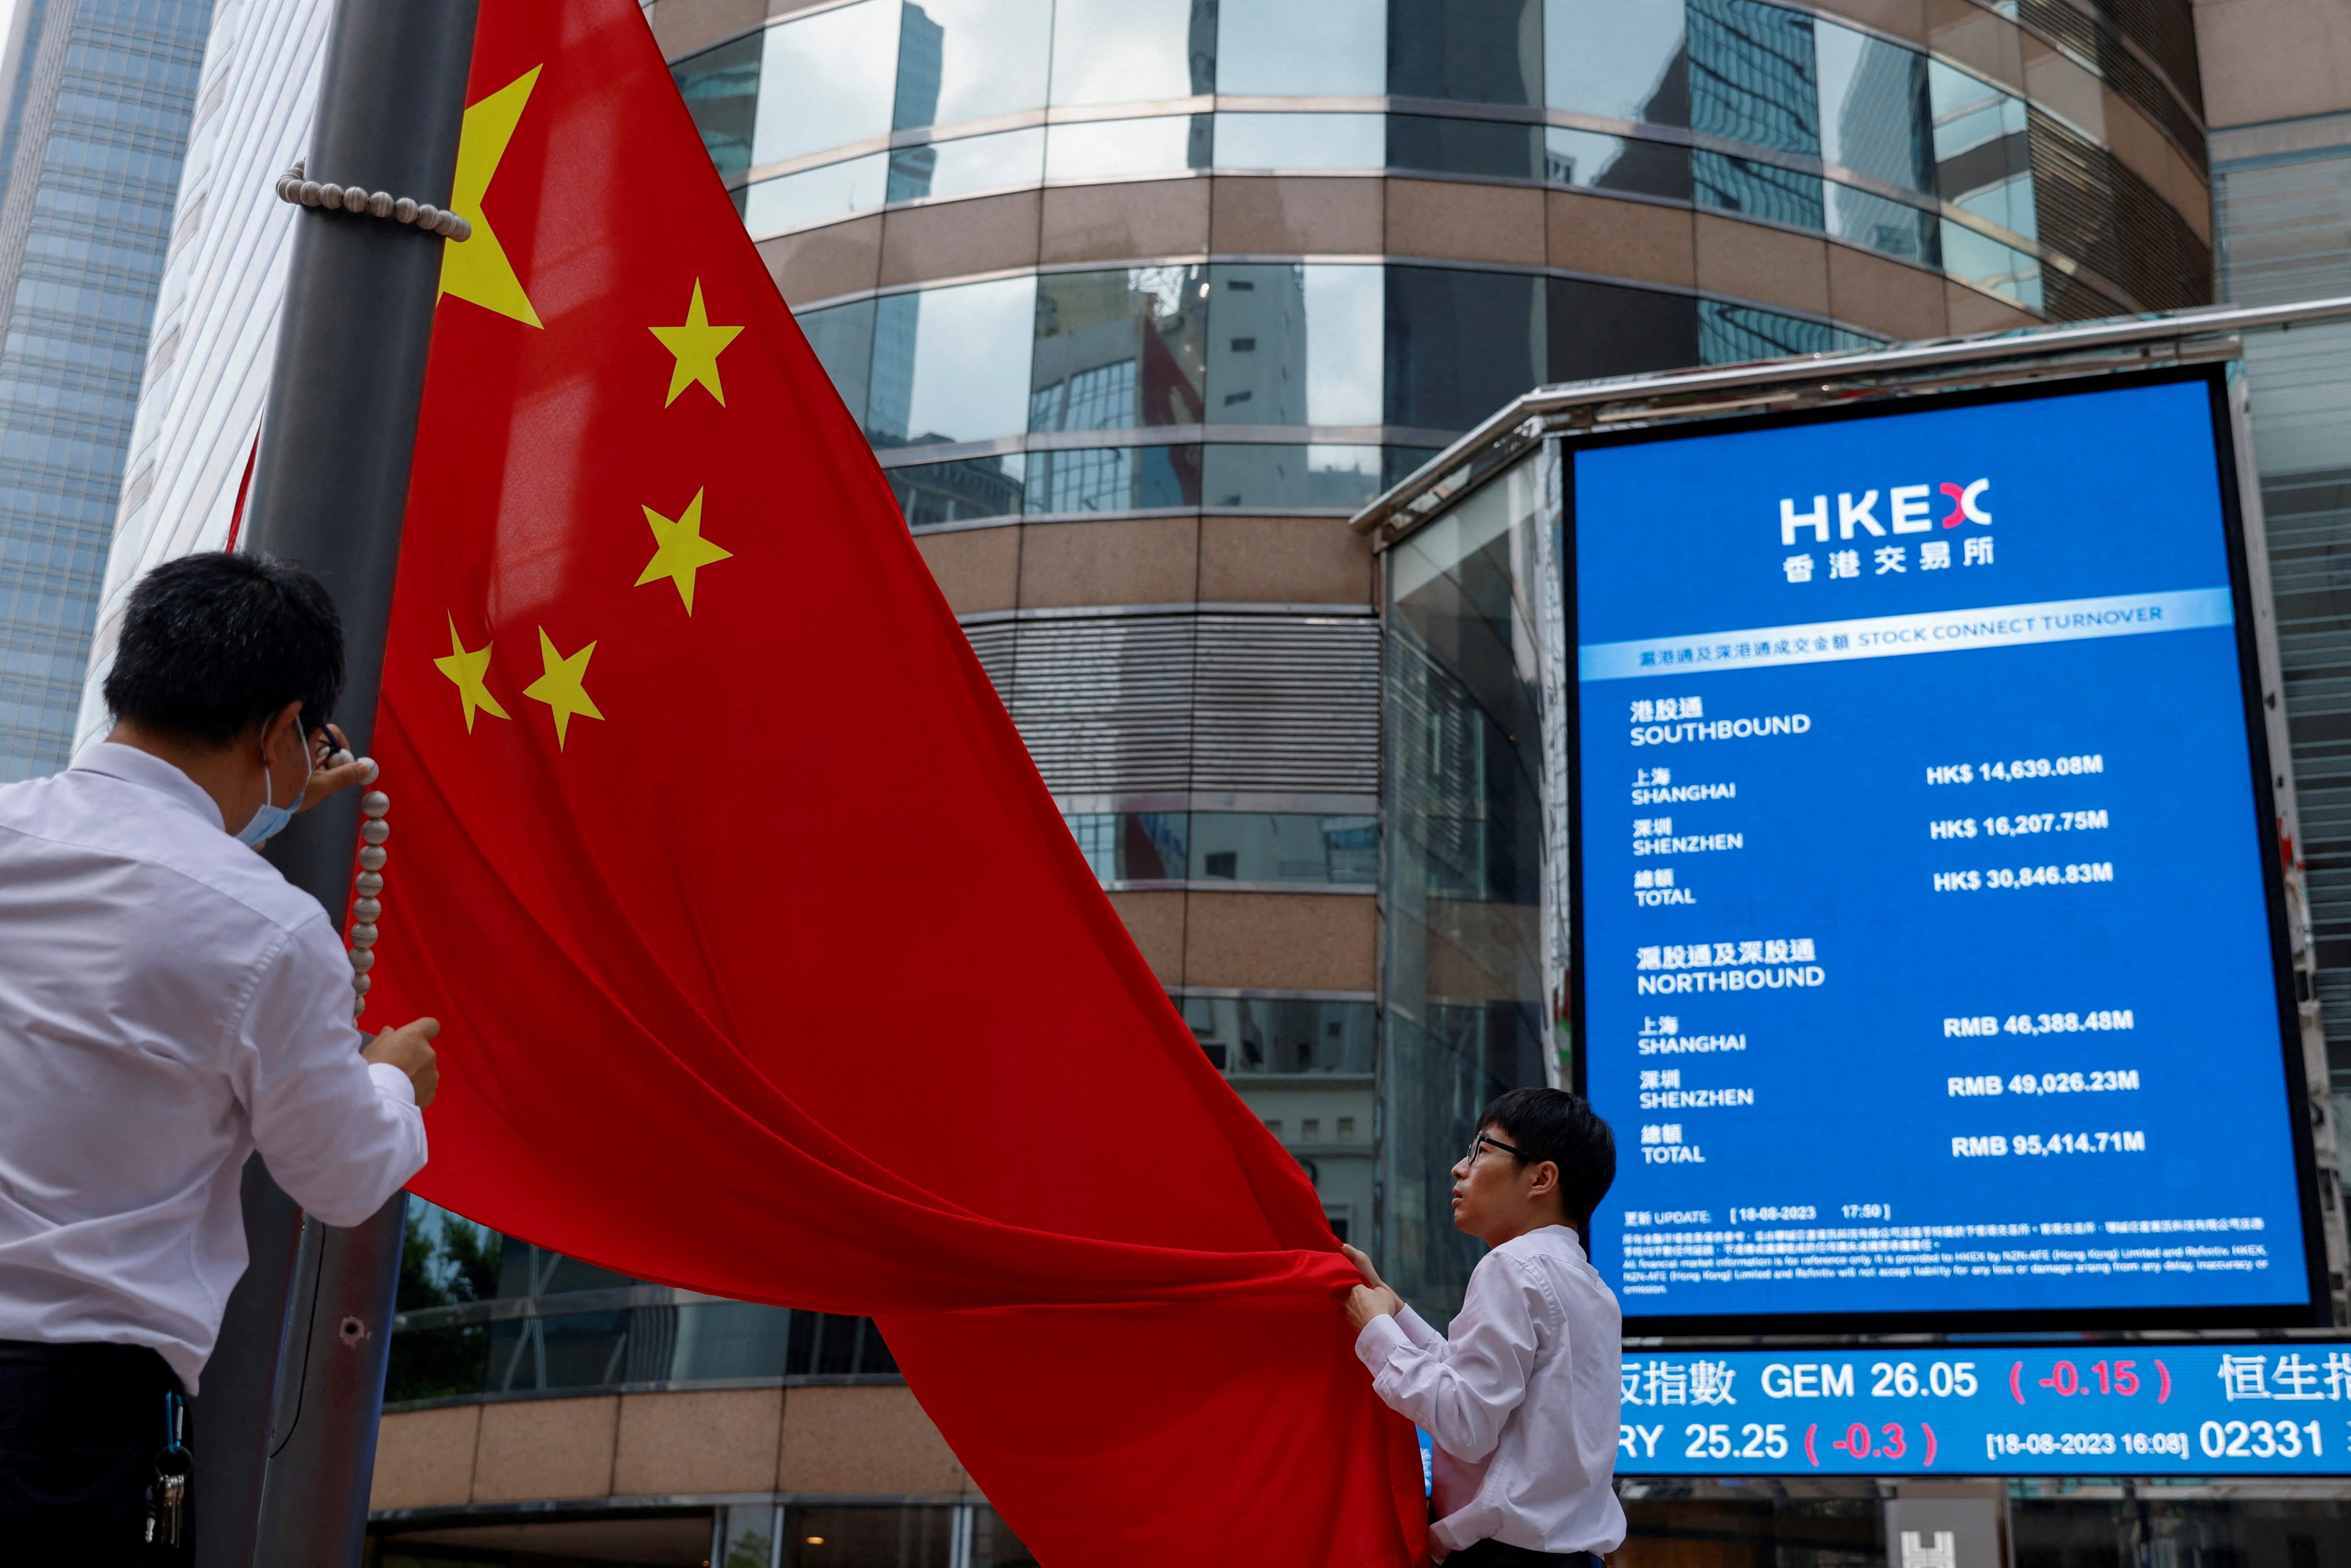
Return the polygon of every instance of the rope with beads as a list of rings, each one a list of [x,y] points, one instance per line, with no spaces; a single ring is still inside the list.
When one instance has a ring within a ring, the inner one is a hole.
[[[353,970],[354,1019],[364,1012],[374,959],[372,948],[378,939],[387,852],[389,798],[382,790],[371,789],[361,797],[360,847],[358,857],[360,869],[355,882],[356,899],[352,906],[352,923],[349,930],[350,959]]]
[[[298,159],[275,184],[278,198],[292,204],[367,214],[416,226],[461,243],[470,237],[471,225],[454,212],[381,191],[371,193],[357,185],[347,186],[307,179],[304,161]]]

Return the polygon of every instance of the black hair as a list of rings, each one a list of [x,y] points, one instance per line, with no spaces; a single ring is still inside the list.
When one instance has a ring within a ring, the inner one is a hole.
[[[1498,1127],[1520,1152],[1523,1165],[1552,1161],[1559,1169],[1558,1188],[1566,1219],[1573,1225],[1584,1226],[1613,1184],[1617,1165],[1613,1133],[1583,1097],[1552,1088],[1519,1088],[1499,1095],[1485,1108],[1479,1127]]]
[[[152,570],[133,588],[103,695],[111,713],[164,736],[205,747],[223,747],[290,702],[299,701],[306,731],[327,724],[343,685],[344,648],[340,613],[323,584],[307,570],[270,556],[206,550],[174,559]]]

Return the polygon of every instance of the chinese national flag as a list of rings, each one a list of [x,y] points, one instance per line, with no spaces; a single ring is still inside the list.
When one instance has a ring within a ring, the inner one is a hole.
[[[1336,1301],[1353,1281],[1303,1173],[1213,1071],[1107,904],[912,542],[880,473],[743,231],[633,0],[487,0],[482,10],[453,204],[475,232],[446,253],[373,748],[395,809],[370,1020],[439,1015],[444,1077],[421,1195],[504,1230],[630,1275],[727,1296],[877,1319],[913,1389],[987,1498],[1045,1564],[1404,1564],[1426,1560],[1418,1456],[1410,1428],[1375,1401]]]

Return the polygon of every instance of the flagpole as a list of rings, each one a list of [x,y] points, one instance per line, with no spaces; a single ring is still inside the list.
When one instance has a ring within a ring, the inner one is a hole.
[[[252,1263],[234,1293],[193,1415],[196,1464],[192,1509],[199,1568],[300,1568],[358,1563],[361,1551],[404,1221],[404,1194],[358,1228],[332,1228],[303,1216],[256,1160],[245,1172],[245,1211]],[[452,242],[392,217],[310,207],[299,214],[242,546],[304,561],[324,580],[340,606],[346,632],[347,680],[337,718],[356,751],[367,749],[372,727],[444,244]],[[451,197],[477,0],[338,0],[327,43],[305,177],[444,207]],[[341,921],[349,899],[359,804],[349,790],[298,820],[267,849],[272,862]],[[396,800],[401,779],[381,781]]]

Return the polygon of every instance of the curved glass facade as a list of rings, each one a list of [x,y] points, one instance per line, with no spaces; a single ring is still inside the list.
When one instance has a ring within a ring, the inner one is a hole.
[[[860,0],[768,25],[675,61],[678,82],[755,237],[775,239],[869,214],[973,196],[1206,174],[1384,174],[1593,193],[1826,237],[1952,279],[2032,314],[2097,315],[2208,297],[2190,225],[2094,140],[2015,90],[2022,69],[2001,70],[1770,0]],[[1342,510],[1359,504],[1476,420],[1534,383],[1833,350],[1871,340],[1853,324],[1710,293],[1504,266],[1410,265],[1383,263],[1216,261],[987,277],[817,300],[799,319],[918,526],[1153,510]],[[2149,52],[2102,19],[2075,48],[2043,18],[1993,5],[1977,30],[2030,28],[2117,84],[2135,68],[2181,109]]]
[[[881,456],[912,523],[1162,508],[1352,509],[1416,465],[1448,437],[1538,382],[1848,347],[1870,340],[1846,328],[1691,294],[1495,270],[1360,263],[1165,264],[1161,266],[1045,273],[905,290],[799,313],[800,325]]]
[[[972,1],[859,0],[689,56],[675,69],[720,168],[738,188],[751,230],[762,237],[889,205],[1053,183],[1217,172],[1395,172],[1593,189],[1716,210],[1831,236],[1951,275],[2035,311],[2046,308],[2025,99],[1998,82],[1905,43],[1765,0],[1535,0],[1470,7],[1418,0],[1155,0],[1103,11],[1108,0],[1027,0],[1011,14],[972,15]],[[2084,281],[2077,256],[2055,263],[2107,310],[2186,300],[2133,298],[2117,284]],[[2140,57],[2112,39],[2079,57],[2118,80]]]

